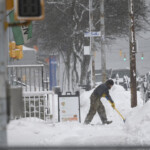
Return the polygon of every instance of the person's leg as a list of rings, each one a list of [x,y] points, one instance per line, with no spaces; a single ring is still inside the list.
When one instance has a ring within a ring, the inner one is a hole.
[[[85,124],[89,124],[92,120],[96,112],[97,108],[96,101],[96,97],[93,95],[92,94],[90,98],[91,104],[90,105],[90,109],[86,117],[84,122]]]
[[[104,123],[108,120],[107,119],[105,108],[101,101],[99,99],[98,104],[97,111],[99,115],[102,122],[103,123]]]

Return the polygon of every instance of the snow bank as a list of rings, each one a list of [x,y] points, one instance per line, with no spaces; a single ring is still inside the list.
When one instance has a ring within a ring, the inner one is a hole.
[[[131,134],[137,137],[138,137],[138,138],[140,142],[139,144],[146,145],[150,145],[150,102],[148,102],[142,107],[137,107],[133,109],[129,114],[128,112],[126,123],[125,122],[126,127],[126,131]],[[130,142],[132,142],[131,140]]]

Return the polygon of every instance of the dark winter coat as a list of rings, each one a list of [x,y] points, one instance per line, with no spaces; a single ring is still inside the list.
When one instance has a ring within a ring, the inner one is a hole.
[[[93,94],[96,96],[100,97],[100,99],[103,95],[103,94],[107,95],[105,96],[107,100],[108,100],[112,103],[114,103],[109,93],[109,89],[107,85],[106,84],[102,84],[100,85],[94,90]]]

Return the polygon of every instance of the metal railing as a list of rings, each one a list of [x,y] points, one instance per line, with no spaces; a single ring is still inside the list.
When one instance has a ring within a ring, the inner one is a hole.
[[[21,86],[23,90],[22,89],[23,93],[22,99],[24,103],[24,117],[34,117],[42,119],[46,121],[49,120],[53,122],[54,122],[54,113],[55,115],[54,108],[55,108],[54,103],[54,93],[51,91],[49,91],[49,83],[48,76],[44,68],[44,67],[43,63],[42,65],[9,65],[7,66],[8,78],[9,84],[12,86]]]
[[[22,86],[24,92],[25,91],[40,91],[49,90],[49,84],[48,77],[46,73],[45,71],[44,73],[44,65],[9,65],[7,66],[8,70],[8,78],[10,85],[21,86]]]
[[[52,120],[53,124],[55,120],[55,110],[54,97],[54,93],[51,91],[40,91],[32,92],[28,91],[30,92],[23,92],[24,109],[24,115],[25,119],[27,117],[36,117],[42,119],[46,121]]]

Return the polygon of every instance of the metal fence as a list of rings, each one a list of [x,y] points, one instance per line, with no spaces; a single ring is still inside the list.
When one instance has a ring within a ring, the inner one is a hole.
[[[54,102],[54,93],[51,91],[49,91],[49,76],[45,69],[44,70],[44,65],[9,65],[7,66],[8,70],[8,80],[10,85],[13,86],[21,86],[23,90],[23,96],[22,96],[24,111],[24,117],[36,117],[42,119],[46,121],[49,120],[54,122],[54,107],[55,109]]]
[[[27,117],[36,117],[42,119],[46,121],[50,121],[51,121],[51,119],[54,124],[55,116],[55,108],[54,97],[54,93],[51,91],[38,91],[40,92],[36,91],[38,92],[23,92],[24,109],[24,115],[25,119]]]
[[[8,78],[10,85],[21,86],[22,86],[23,90],[26,91],[40,91],[49,90],[49,79],[47,74],[44,70],[44,65],[8,65]]]

